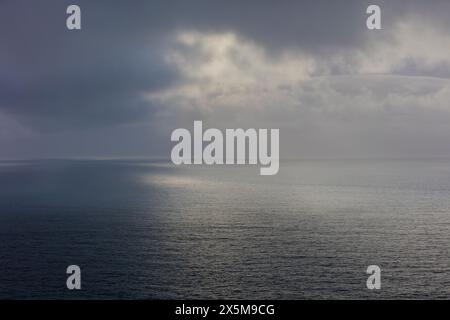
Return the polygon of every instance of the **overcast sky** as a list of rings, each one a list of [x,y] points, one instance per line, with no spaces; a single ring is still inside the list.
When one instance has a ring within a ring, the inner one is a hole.
[[[184,127],[192,130],[193,120],[203,120],[204,127],[229,128],[280,128],[280,153],[282,157],[425,156],[450,155],[450,1],[266,1],[262,0],[182,1],[154,0],[150,1],[47,1],[0,0],[0,158],[123,157],[170,156],[170,134],[175,128]],[[82,8],[82,31],[69,31],[66,27],[66,7],[76,3]],[[382,11],[382,30],[367,30],[365,10],[369,4],[379,4]]]

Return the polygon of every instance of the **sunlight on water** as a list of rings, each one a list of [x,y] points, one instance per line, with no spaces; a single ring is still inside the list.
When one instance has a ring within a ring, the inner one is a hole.
[[[83,267],[84,289],[76,294],[80,298],[346,298],[448,298],[450,294],[450,247],[450,162],[446,160],[426,161],[304,160],[284,162],[278,175],[262,178],[254,167],[230,166],[175,166],[163,163],[115,161],[40,161],[17,165],[0,165],[0,269],[0,297],[51,298],[67,298],[67,292],[59,285],[64,282],[66,265],[77,263]],[[383,268],[383,290],[376,292],[365,290],[365,269],[371,263]]]

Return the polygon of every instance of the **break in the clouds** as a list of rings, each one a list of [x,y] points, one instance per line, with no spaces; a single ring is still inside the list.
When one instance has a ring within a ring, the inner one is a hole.
[[[377,1],[382,9],[382,30],[368,30],[365,25],[367,3],[363,1],[132,1],[76,1],[82,10],[82,31],[68,31],[65,26],[67,1],[0,1],[0,158],[18,157],[143,156],[168,154],[171,130],[179,126],[190,127],[193,120],[203,120],[208,127],[280,127],[281,156],[426,155],[449,155],[450,117],[450,41],[448,16],[450,3],[443,1]]]

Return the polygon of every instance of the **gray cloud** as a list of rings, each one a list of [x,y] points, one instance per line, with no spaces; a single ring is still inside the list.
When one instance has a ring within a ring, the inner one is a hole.
[[[176,71],[164,62],[164,35],[148,33],[139,36],[132,33],[128,36],[124,30],[117,31],[112,19],[110,30],[104,24],[105,17],[91,17],[89,13],[89,5],[83,6],[83,26],[87,27],[80,32],[70,32],[65,29],[65,3],[58,1],[40,3],[26,2],[7,2],[2,5],[0,36],[4,39],[0,63],[0,107],[6,112],[16,116],[23,122],[40,130],[57,130],[120,123],[141,120],[152,113],[156,107],[143,100],[140,94],[168,86],[176,80]],[[105,8],[97,7],[96,13],[106,15]]]
[[[72,1],[7,1],[0,1],[0,144],[5,156],[149,155],[167,152],[170,129],[182,125],[188,127],[193,119],[204,119],[212,126],[264,126],[284,128],[286,143],[297,143],[292,154],[330,154],[345,153],[394,152],[404,145],[404,153],[450,153],[444,139],[450,132],[446,128],[450,119],[446,101],[449,96],[447,79],[450,75],[450,42],[448,34],[450,5],[449,1],[381,1],[383,30],[373,32],[365,28],[365,8],[373,1],[205,1],[76,1],[82,8],[82,31],[71,32],[65,29],[65,9]],[[181,40],[182,36],[192,37],[194,44]],[[379,74],[404,76],[379,78]],[[438,77],[443,81],[429,80]]]

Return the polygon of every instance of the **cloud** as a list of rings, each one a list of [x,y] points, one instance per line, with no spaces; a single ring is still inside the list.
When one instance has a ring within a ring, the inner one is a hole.
[[[450,134],[449,121],[450,38],[447,31],[450,25],[445,13],[450,11],[450,4],[444,0],[426,4],[421,1],[381,1],[383,30],[369,31],[365,26],[367,2],[361,1],[221,1],[133,1],[133,3],[104,1],[77,1],[82,9],[82,31],[72,33],[65,28],[65,9],[70,1],[0,1],[0,122],[3,128],[0,139],[6,154],[19,139],[25,154],[39,154],[45,148],[45,155],[110,154],[146,155],[164,151],[168,144],[169,133],[173,128],[191,125],[193,119],[205,120],[210,127],[279,127],[286,145],[296,146],[284,151],[294,155],[311,154],[390,153],[450,153],[445,138]]]
[[[86,17],[82,16],[86,29],[79,32],[68,32],[64,24],[65,14],[64,5],[47,2],[41,5],[22,2],[15,3],[7,2],[2,9],[0,32],[2,39],[6,38],[6,46],[1,50],[0,61],[0,107],[6,113],[16,117],[22,122],[40,131],[73,129],[143,121],[149,117],[157,107],[146,102],[142,97],[142,93],[160,89],[176,81],[176,72],[168,65],[164,64],[164,38],[159,35],[133,36],[124,36],[123,32],[116,33],[114,29],[103,31],[103,19],[94,19],[90,25],[88,5],[82,12],[86,12]],[[24,24],[37,27],[29,30]],[[12,15],[15,19],[8,19],[4,15]]]
[[[320,56],[292,50],[273,57],[256,43],[231,33],[219,33],[181,32],[177,38],[177,44],[168,55],[168,61],[180,71],[181,79],[176,86],[147,95],[148,100],[173,108],[176,112],[181,126],[189,126],[193,119],[205,119],[211,126],[230,127],[276,127],[286,129],[285,144],[292,147],[283,154],[294,156],[305,152],[333,154],[363,152],[373,154],[398,151],[407,154],[427,153],[432,149],[434,153],[449,153],[446,138],[450,133],[448,126],[450,122],[450,79],[427,76],[435,66],[447,63],[447,56],[439,53],[430,56],[425,50],[408,51],[409,47],[414,46],[413,37],[404,37],[405,25],[400,25],[393,34],[394,44],[379,43],[377,50],[367,47],[337,54],[326,61]],[[405,59],[422,60],[427,59],[427,63],[422,63],[417,71],[426,76],[405,75],[403,70],[397,74]],[[429,46],[446,45],[448,38],[445,33],[433,33],[426,29],[420,33],[436,35],[425,39]],[[385,58],[381,64],[374,57],[381,53]],[[353,63],[341,63],[349,57],[354,57]],[[337,73],[336,64],[341,66]]]

